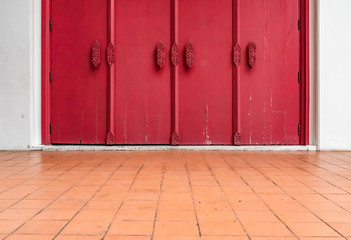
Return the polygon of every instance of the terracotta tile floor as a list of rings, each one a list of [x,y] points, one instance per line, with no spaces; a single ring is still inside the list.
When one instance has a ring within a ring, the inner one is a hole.
[[[161,151],[159,152],[0,152],[0,239],[36,240],[47,239],[68,240],[82,239],[89,240],[101,239],[112,240],[272,240],[326,240],[351,239],[351,152],[275,152]]]

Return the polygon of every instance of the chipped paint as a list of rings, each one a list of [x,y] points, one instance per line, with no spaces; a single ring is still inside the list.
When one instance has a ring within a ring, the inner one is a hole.
[[[208,131],[208,113],[209,115],[208,111],[209,113],[208,109],[208,105],[206,105],[205,110],[205,143],[206,145],[210,145],[213,143],[210,140],[209,134]]]
[[[266,125],[266,104],[264,101],[263,106],[263,134],[262,132],[263,136],[262,138],[263,140],[264,145],[266,143],[265,141]]]
[[[127,114],[127,104],[125,104],[124,120],[123,124],[124,128],[123,129],[124,133],[124,137],[123,141],[124,145],[127,141],[127,119],[128,115]]]
[[[249,127],[250,125],[249,134],[249,144],[252,144],[252,113],[251,115],[252,107],[252,97],[250,94],[249,103]]]

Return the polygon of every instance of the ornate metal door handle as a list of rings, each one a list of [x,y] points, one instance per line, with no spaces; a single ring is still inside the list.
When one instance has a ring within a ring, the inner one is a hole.
[[[238,67],[240,65],[241,61],[241,48],[239,44],[238,43],[236,44],[235,45],[233,49],[233,62],[236,67]]]
[[[252,69],[256,63],[256,44],[254,42],[250,42],[248,45],[248,64]]]
[[[178,58],[179,53],[178,53],[179,51],[177,43],[174,43],[171,50],[171,61],[173,65],[173,66],[177,66],[179,62],[179,56]]]
[[[156,60],[157,66],[161,69],[162,69],[165,63],[165,46],[163,42],[162,41],[158,42],[158,43],[156,47]]]
[[[192,68],[192,67],[194,64],[194,51],[192,43],[190,41],[188,42],[187,42],[185,50],[186,56],[185,54],[186,58],[186,64],[188,68]]]
[[[100,44],[98,40],[96,40],[92,43],[91,54],[91,61],[92,65],[96,68],[100,65],[101,59],[100,48]]]
[[[106,51],[106,59],[109,66],[111,66],[115,61],[115,48],[113,44],[111,43],[109,43]]]

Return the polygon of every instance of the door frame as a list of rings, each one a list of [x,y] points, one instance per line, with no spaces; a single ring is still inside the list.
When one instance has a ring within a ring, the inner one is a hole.
[[[42,35],[41,38],[42,43],[41,74],[42,93],[41,100],[41,110],[42,114],[41,118],[42,142],[43,145],[51,145],[51,135],[50,131],[51,127],[51,96],[50,75],[52,62],[51,59],[51,37],[50,22],[52,13],[51,10],[51,0],[41,0],[42,19],[41,28]],[[301,126],[300,145],[309,145],[309,101],[309,74],[310,70],[309,65],[310,61],[309,56],[309,0],[299,0],[300,6],[300,68],[301,73],[300,92],[300,122]],[[233,0],[234,4],[237,0]]]

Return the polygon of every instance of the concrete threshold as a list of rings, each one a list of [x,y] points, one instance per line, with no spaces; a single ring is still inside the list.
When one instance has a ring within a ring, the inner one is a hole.
[[[191,145],[183,146],[157,145],[120,145],[116,146],[92,145],[41,145],[37,146],[32,146],[30,150],[45,151],[158,151],[177,150],[200,151],[315,151],[317,150],[316,146],[302,146],[298,145],[288,146],[240,146],[222,145],[200,146]]]

